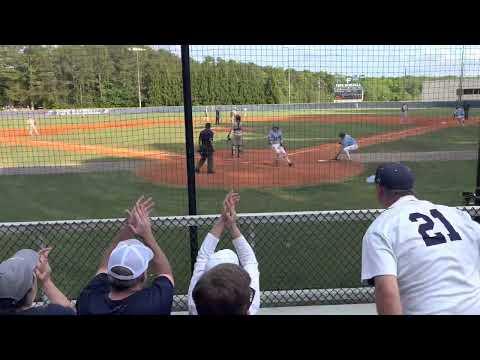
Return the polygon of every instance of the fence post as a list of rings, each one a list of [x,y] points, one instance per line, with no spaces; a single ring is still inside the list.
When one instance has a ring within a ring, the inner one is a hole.
[[[184,117],[187,171],[187,180],[188,202],[189,215],[197,215],[196,196],[195,171],[195,165],[193,133],[193,123],[192,106],[191,89],[190,68],[189,45],[181,45],[182,77],[182,81],[184,105]],[[193,274],[193,269],[196,259],[198,251],[197,230],[197,226],[189,226],[191,265],[191,271]]]

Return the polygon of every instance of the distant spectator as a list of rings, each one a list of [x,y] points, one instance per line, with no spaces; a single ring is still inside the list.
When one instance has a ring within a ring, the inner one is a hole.
[[[51,278],[51,269],[48,262],[48,255],[52,248],[46,248],[37,252],[30,249],[23,249],[17,252],[13,257],[6,260],[0,264],[0,314],[35,315],[76,315],[72,304],[60,290],[56,287]],[[38,292],[38,282],[50,303],[47,305],[34,307],[33,304]]]
[[[465,120],[468,120],[469,115],[470,105],[469,103],[464,103],[464,116]]]
[[[129,215],[127,223],[123,225],[119,233],[105,253],[95,277],[81,293],[77,302],[77,310],[79,315],[169,315],[172,307],[174,288],[174,280],[169,261],[157,243],[152,232],[149,215],[154,205],[151,199],[144,200],[141,196],[131,211],[127,211]],[[147,271],[150,261],[152,262],[153,282],[152,286],[146,286],[147,280]],[[132,239],[135,234],[140,236],[143,240]]]
[[[198,254],[188,292],[188,305],[190,314],[209,315],[253,315],[258,312],[260,305],[259,273],[258,264],[253,250],[241,233],[236,223],[236,205],[239,201],[239,194],[230,192],[224,200],[222,214],[204,240]],[[226,249],[215,252],[216,247],[225,228],[228,229],[233,239],[233,244],[237,254],[231,250]]]

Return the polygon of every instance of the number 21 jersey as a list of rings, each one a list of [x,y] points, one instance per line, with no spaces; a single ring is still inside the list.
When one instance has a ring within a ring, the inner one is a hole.
[[[402,306],[404,314],[480,314],[480,224],[473,221],[468,213],[455,208],[434,204],[430,202],[417,199],[410,195],[401,198],[388,208],[370,225],[362,241],[362,281],[372,284],[374,277],[382,275],[395,275],[398,281]]]

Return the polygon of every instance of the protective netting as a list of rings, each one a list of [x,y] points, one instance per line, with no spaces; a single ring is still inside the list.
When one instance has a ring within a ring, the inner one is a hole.
[[[5,200],[19,205],[0,209],[0,218],[6,221],[97,218],[107,218],[119,213],[142,192],[163,200],[157,215],[187,215],[187,180],[183,88],[191,84],[195,153],[199,162],[199,134],[209,121],[214,133],[213,174],[207,174],[207,163],[196,176],[198,214],[214,213],[226,190],[233,188],[242,192],[242,211],[258,212],[372,208],[376,206],[373,194],[365,188],[365,179],[381,161],[403,161],[417,174],[417,192],[429,200],[450,205],[462,204],[461,192],[474,190],[479,138],[480,72],[480,47],[476,45],[396,46],[266,46],[190,46],[191,83],[183,84],[180,46],[0,46],[0,145],[0,175],[0,186],[9,190]],[[279,149],[280,160],[266,138],[274,124],[282,130],[282,146],[294,166],[289,167]],[[341,153],[339,133],[349,135],[357,141],[358,148]],[[233,120],[235,113],[241,117],[241,134],[235,133]],[[457,106],[464,106],[464,123],[454,114]]]
[[[374,302],[373,288],[362,286],[360,281],[361,259],[361,240],[370,223],[380,214],[381,210],[361,210],[239,215],[239,225],[244,235],[255,251],[259,263],[262,307],[297,305],[365,303]],[[102,254],[114,237],[124,219],[18,223],[0,223],[0,236],[2,240],[0,258],[5,259],[24,247],[36,249],[43,245],[53,246],[50,258],[55,283],[70,299],[76,299],[82,289],[95,274]],[[190,279],[192,263],[190,229],[196,228],[199,245],[213,224],[217,216],[154,217],[153,228],[157,241],[166,254],[173,268],[176,287],[173,311],[187,310],[186,295]],[[232,248],[231,239],[227,237],[222,239],[217,249]],[[480,216],[480,207],[463,207],[472,216]],[[40,293],[38,301],[44,301]]]

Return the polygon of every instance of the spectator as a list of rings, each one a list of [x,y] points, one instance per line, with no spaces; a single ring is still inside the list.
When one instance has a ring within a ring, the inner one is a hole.
[[[222,214],[204,240],[198,254],[188,292],[188,305],[190,314],[210,315],[255,314],[259,311],[260,304],[259,274],[258,264],[253,250],[241,233],[236,222],[236,205],[240,199],[238,194],[230,192],[224,200]],[[233,244],[238,255],[231,250],[226,249],[215,252],[216,247],[226,227],[233,238]]]
[[[464,103],[464,116],[465,120],[468,120],[469,116],[470,104],[468,103]]]
[[[387,315],[400,314],[480,314],[480,225],[471,219],[469,214],[460,210],[417,199],[413,193],[414,175],[407,166],[397,163],[388,163],[378,167],[375,176],[370,177],[367,181],[376,183],[376,193],[378,201],[387,209],[369,227],[363,239],[362,248],[362,280],[375,287],[375,295],[378,313]]]
[[[78,315],[170,315],[173,300],[174,280],[169,261],[155,240],[152,231],[149,215],[154,205],[151,199],[144,200],[142,195],[131,211],[127,211],[129,216],[126,224],[122,226],[121,230],[105,253],[95,277],[81,293],[77,303]],[[147,280],[147,270],[151,260],[154,280],[152,286],[146,286]],[[142,238],[142,242],[131,238],[136,234]]]
[[[45,248],[37,252],[30,249],[23,249],[17,252],[13,257],[6,260],[0,264],[0,314],[43,315],[75,315],[74,307],[61,291],[56,287],[51,277],[51,269],[49,265],[48,258],[51,248]],[[34,307],[33,303],[37,295],[38,287],[39,283],[50,303],[47,305]]]

